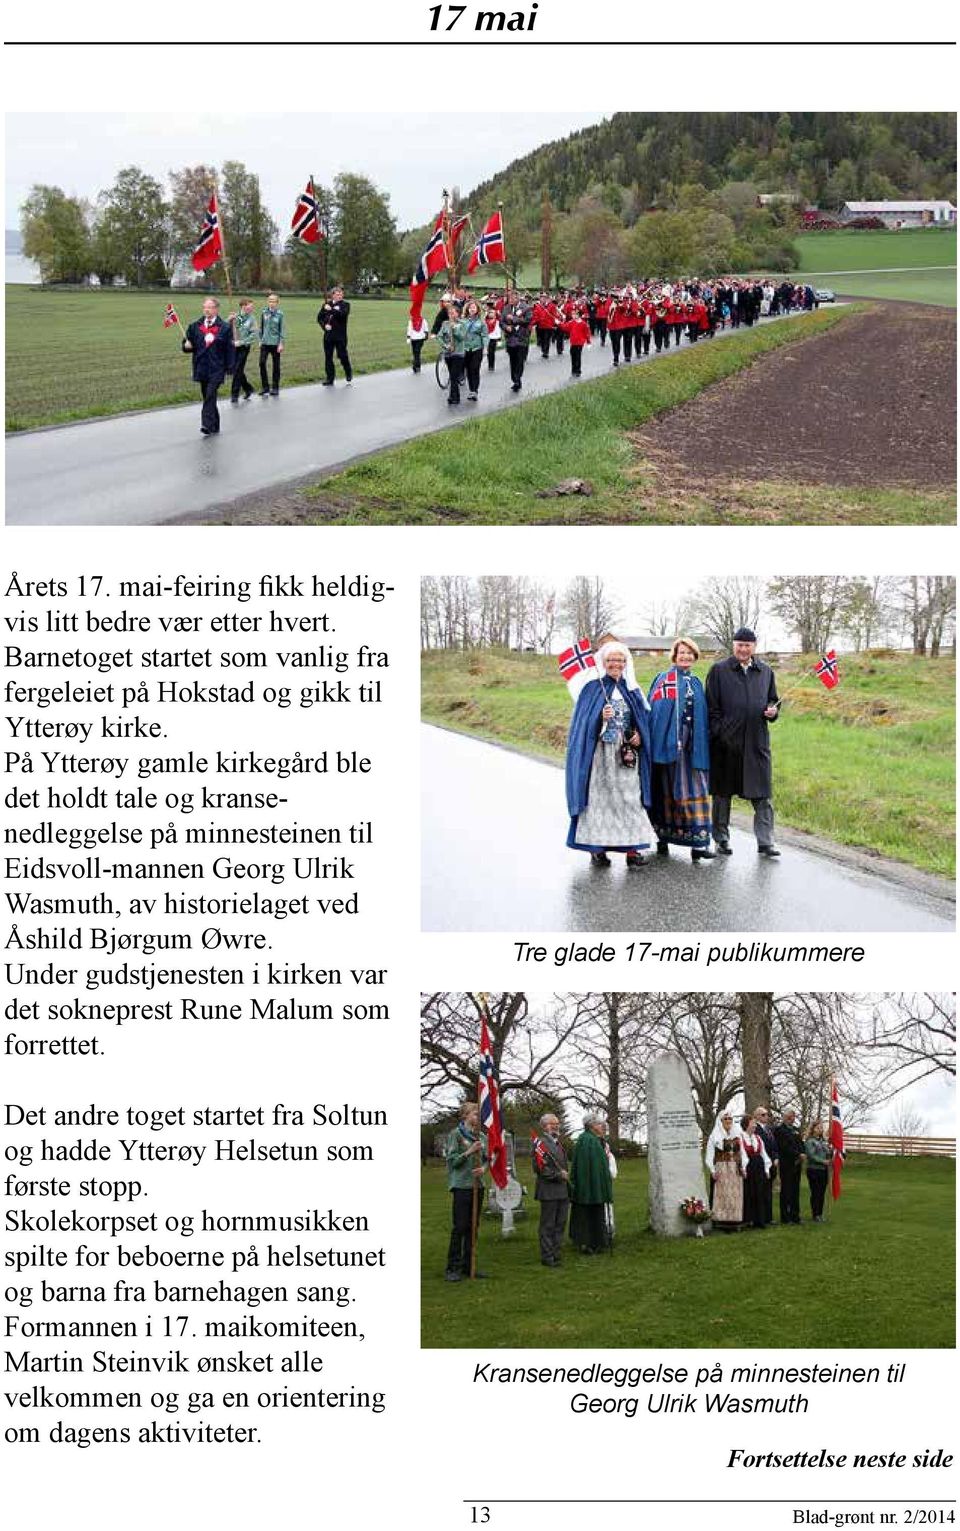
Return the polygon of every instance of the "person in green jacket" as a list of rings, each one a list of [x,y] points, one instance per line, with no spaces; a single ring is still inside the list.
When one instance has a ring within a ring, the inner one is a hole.
[[[575,1145],[569,1172],[569,1191],[571,1206],[569,1230],[572,1243],[584,1253],[594,1254],[610,1248],[612,1241],[611,1221],[608,1209],[612,1208],[613,1187],[606,1150],[604,1145],[605,1121],[597,1113],[587,1113],[583,1120],[584,1128]]]
[[[823,1122],[818,1120],[814,1123],[804,1144],[807,1168],[807,1177],[810,1194],[812,1221],[823,1222],[823,1211],[828,1179],[828,1169],[833,1157],[833,1149],[825,1137]]]
[[[229,316],[234,331],[235,359],[231,389],[230,402],[234,405],[238,404],[241,393],[247,401],[255,391],[246,376],[245,367],[251,348],[257,341],[257,328],[253,313],[253,301],[245,298],[240,301],[237,313]]]
[[[471,298],[465,305],[463,318],[464,328],[464,358],[469,402],[478,400],[483,356],[488,337],[485,323],[483,319],[479,303]]]
[[[447,1260],[446,1281],[456,1282],[470,1275],[475,1234],[474,1211],[474,1186],[477,1191],[477,1220],[483,1201],[482,1178],[488,1161],[480,1128],[478,1103],[469,1101],[460,1106],[458,1127],[448,1136],[445,1154],[447,1169],[448,1188],[452,1196],[452,1226]],[[484,1275],[477,1270],[476,1277]]]
[[[463,319],[460,305],[452,300],[448,306],[448,314],[438,333],[438,338],[443,348],[447,364],[449,381],[448,406],[457,406],[461,403],[460,388],[465,372],[465,348],[467,333],[467,325]]]
[[[261,386],[261,397],[278,396],[280,380],[280,357],[284,349],[286,336],[284,315],[279,306],[279,299],[277,293],[270,293],[260,317],[259,332],[260,346],[259,367]],[[269,386],[267,379],[267,357],[272,361],[272,378]]]

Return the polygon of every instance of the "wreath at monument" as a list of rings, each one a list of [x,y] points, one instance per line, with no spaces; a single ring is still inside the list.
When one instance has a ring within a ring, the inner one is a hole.
[[[684,1220],[698,1227],[710,1220],[711,1214],[709,1208],[701,1198],[693,1196],[688,1196],[679,1203],[679,1210]]]

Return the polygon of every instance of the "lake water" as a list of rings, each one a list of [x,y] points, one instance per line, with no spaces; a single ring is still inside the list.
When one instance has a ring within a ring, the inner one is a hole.
[[[39,267],[32,261],[22,255],[7,252],[5,256],[5,284],[17,284],[40,285]]]

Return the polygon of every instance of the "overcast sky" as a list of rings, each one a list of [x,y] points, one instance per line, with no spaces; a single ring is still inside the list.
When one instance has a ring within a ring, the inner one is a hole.
[[[8,114],[6,121],[6,228],[19,226],[19,207],[34,182],[57,184],[70,194],[91,198],[110,185],[121,168],[135,163],[165,184],[168,170],[201,163],[218,165],[227,159],[239,159],[259,175],[265,200],[282,231],[288,227],[297,195],[311,173],[326,185],[342,170],[364,174],[390,196],[391,207],[401,229],[424,223],[437,211],[443,187],[458,184],[465,192],[538,146],[604,119],[600,113],[555,112],[535,113],[240,114]]]

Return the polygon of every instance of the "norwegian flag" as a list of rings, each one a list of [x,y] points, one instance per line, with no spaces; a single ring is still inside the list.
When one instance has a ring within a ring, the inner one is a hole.
[[[841,1192],[841,1172],[844,1159],[844,1135],[839,1096],[836,1081],[834,1081],[832,1091],[831,1117],[829,1141],[833,1150],[832,1169],[832,1194],[833,1200],[839,1199]]]
[[[831,649],[822,655],[815,669],[814,673],[828,690],[836,688],[840,682],[838,662],[835,650]]]
[[[298,199],[291,223],[292,237],[306,244],[317,244],[323,237],[323,232],[320,226],[319,211],[313,181],[311,177]]]
[[[223,254],[223,247],[218,206],[215,191],[211,196],[205,215],[200,237],[191,259],[193,267],[198,271],[204,271],[221,259]]]
[[[490,1174],[495,1184],[501,1189],[506,1186],[508,1179],[508,1160],[503,1133],[499,1094],[499,1086],[496,1075],[487,1021],[487,1014],[485,1010],[481,1015],[479,1083],[479,1100],[481,1128],[487,1133],[487,1150]]]
[[[451,265],[450,257],[455,251],[458,239],[467,222],[465,215],[450,221],[449,216],[442,213],[437,216],[432,235],[419,260],[413,279],[413,285],[427,282],[440,271],[447,268]]]
[[[585,683],[598,675],[594,652],[590,639],[584,636],[572,646],[560,654],[557,661],[561,675],[566,682],[572,696],[576,698]]]
[[[672,669],[659,677],[655,686],[649,697],[651,703],[663,700],[675,701],[677,697],[677,674],[676,669]]]
[[[542,1172],[547,1158],[547,1149],[541,1137],[535,1133],[531,1133],[531,1150],[534,1166],[537,1172]]]
[[[179,316],[176,310],[172,304],[167,304],[163,319],[163,327],[165,328],[180,324]]]
[[[503,263],[505,259],[505,249],[501,214],[498,210],[490,218],[478,238],[470,257],[468,265],[468,273],[473,273],[478,267],[494,263]]]

